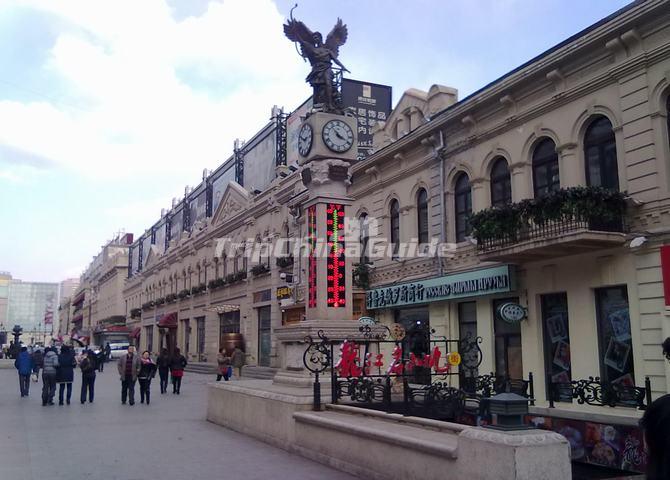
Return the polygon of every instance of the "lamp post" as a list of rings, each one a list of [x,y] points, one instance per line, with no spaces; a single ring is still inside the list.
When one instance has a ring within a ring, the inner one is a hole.
[[[497,421],[495,425],[486,426],[489,428],[508,431],[517,430],[524,430],[533,428],[525,424],[525,417],[529,412],[529,399],[514,393],[501,393],[488,399],[489,409],[490,413],[497,416]]]

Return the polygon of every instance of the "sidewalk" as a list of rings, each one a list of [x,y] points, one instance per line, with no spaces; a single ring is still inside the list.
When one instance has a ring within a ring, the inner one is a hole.
[[[152,404],[148,406],[139,403],[139,388],[136,386],[136,404],[131,407],[120,403],[120,382],[113,364],[107,364],[105,372],[97,376],[95,403],[82,405],[79,401],[80,373],[76,373],[71,406],[41,406],[41,383],[32,383],[30,396],[22,400],[19,395],[17,373],[11,369],[0,370],[0,404],[2,423],[0,434],[0,479],[25,480],[74,480],[93,479],[116,480],[170,480],[259,479],[282,478],[323,480],[348,479],[352,477],[229,430],[206,422],[206,383],[212,380],[211,376],[186,373],[180,395],[160,395],[157,378],[152,383]]]

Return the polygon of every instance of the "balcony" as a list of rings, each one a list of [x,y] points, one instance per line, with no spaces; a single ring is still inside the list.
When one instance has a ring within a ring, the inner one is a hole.
[[[473,236],[477,241],[477,251],[479,260],[521,263],[584,253],[621,246],[625,241],[625,225],[626,199],[624,194],[595,187],[574,187],[560,190],[546,197],[524,201],[502,207],[496,207],[476,213],[471,220]]]

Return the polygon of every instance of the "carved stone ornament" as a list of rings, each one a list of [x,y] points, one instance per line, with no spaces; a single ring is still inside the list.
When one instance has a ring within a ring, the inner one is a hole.
[[[347,185],[351,184],[349,172],[350,163],[345,161],[334,159],[310,162],[308,166],[304,167],[301,172],[303,182],[305,186],[314,185],[321,185],[333,182],[339,182],[343,181]]]

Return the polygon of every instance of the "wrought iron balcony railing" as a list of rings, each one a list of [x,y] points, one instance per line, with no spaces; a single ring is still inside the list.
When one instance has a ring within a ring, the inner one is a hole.
[[[589,219],[562,218],[558,220],[548,220],[541,224],[529,223],[514,231],[479,240],[477,246],[478,253],[486,253],[514,246],[523,242],[563,237],[568,234],[587,231],[596,232],[622,233],[626,232],[624,217],[610,221],[605,221],[593,218]]]

